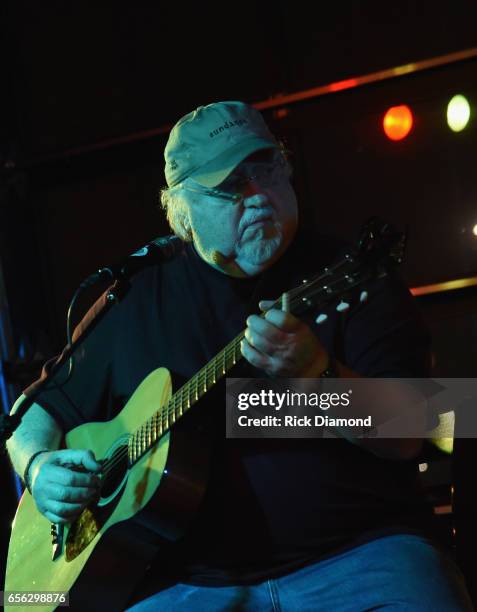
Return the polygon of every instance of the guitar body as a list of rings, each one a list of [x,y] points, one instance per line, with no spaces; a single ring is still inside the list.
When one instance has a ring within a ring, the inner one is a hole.
[[[104,481],[99,502],[86,508],[74,523],[65,528],[62,549],[56,559],[52,561],[51,523],[38,511],[31,495],[26,490],[22,497],[14,521],[7,563],[5,591],[68,591],[71,610],[122,610],[134,588],[161,545],[179,538],[197,511],[204,493],[208,466],[207,445],[176,428],[166,434],[128,470],[126,447],[131,433],[171,398],[171,381],[169,371],[160,367],[144,379],[121,412],[109,422],[84,424],[69,432],[65,439],[67,448],[91,449],[98,460],[109,458],[114,468]],[[43,611],[56,609],[56,604],[38,607]],[[10,607],[5,609],[17,612],[23,608],[17,605]]]

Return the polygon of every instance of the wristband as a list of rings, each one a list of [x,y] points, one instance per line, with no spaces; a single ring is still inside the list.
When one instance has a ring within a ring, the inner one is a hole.
[[[320,374],[320,378],[339,378],[339,372],[337,366],[336,360],[333,357],[329,356],[328,365],[322,373]]]
[[[23,481],[26,487],[30,494],[32,494],[30,478],[29,477],[29,470],[35,458],[39,455],[46,452],[50,452],[50,450],[48,449],[44,449],[36,452],[30,457],[27,463],[25,470],[24,469]]]

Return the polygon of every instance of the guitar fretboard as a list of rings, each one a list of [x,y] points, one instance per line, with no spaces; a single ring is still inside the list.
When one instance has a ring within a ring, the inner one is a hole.
[[[133,464],[155,444],[181,417],[223,377],[227,374],[230,370],[242,357],[240,344],[244,337],[244,332],[241,332],[172,396],[167,404],[157,411],[131,435],[128,445],[128,453],[129,465]]]
[[[377,225],[372,219],[367,226],[365,236],[361,238],[356,252],[351,255],[346,253],[340,261],[329,267],[324,268],[323,272],[310,280],[304,280],[302,285],[283,294],[280,300],[276,301],[270,306],[294,313],[302,308],[314,306],[318,309],[322,306],[338,298],[343,299],[351,289],[359,287],[371,279],[387,275],[387,267],[392,263],[401,263],[406,236],[390,230],[387,225]],[[246,332],[242,331],[172,396],[167,404],[159,409],[130,436],[128,443],[128,461],[130,466],[154,446],[163,435],[181,418],[242,358],[240,344]],[[349,304],[342,301],[335,308],[340,312],[349,308]]]

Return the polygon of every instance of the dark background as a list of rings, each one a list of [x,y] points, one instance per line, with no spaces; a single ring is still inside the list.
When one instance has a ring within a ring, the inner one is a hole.
[[[162,155],[169,127],[188,111],[214,101],[237,99],[257,103],[349,78],[477,46],[477,3],[471,0],[382,2],[349,0],[339,3],[285,2],[200,3],[189,7],[178,3],[136,2],[34,2],[4,0],[0,10],[0,255],[10,316],[11,343],[4,370],[18,390],[30,382],[44,359],[56,353],[65,342],[65,316],[69,300],[81,280],[97,268],[126,255],[150,239],[170,232],[158,208],[158,189],[164,184]],[[477,275],[477,240],[470,231],[477,222],[476,150],[477,60],[472,59],[264,111],[265,119],[291,150],[302,216],[307,224],[352,238],[366,217],[376,213],[399,226],[410,225],[407,259],[401,271],[411,287]],[[476,294],[470,289],[420,299],[423,312],[434,336],[436,371],[440,376],[475,376]],[[410,136],[398,144],[385,139],[380,123],[389,105],[410,104],[416,121]],[[474,112],[467,129],[457,135],[446,126],[445,110],[451,95],[466,94]],[[4,460],[2,473],[3,533],[7,537],[16,495]],[[474,456],[468,446],[459,476]]]

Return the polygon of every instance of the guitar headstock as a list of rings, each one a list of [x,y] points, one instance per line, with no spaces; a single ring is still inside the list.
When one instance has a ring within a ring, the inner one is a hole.
[[[404,253],[407,241],[407,230],[404,232],[400,232],[390,225],[378,217],[370,217],[364,224],[361,230],[356,247],[358,256],[364,258],[368,255],[379,264],[384,265],[401,264],[404,258]]]
[[[343,312],[349,309],[352,301],[357,300],[362,303],[368,298],[366,287],[372,280],[386,276],[391,268],[403,262],[407,232],[399,232],[387,223],[376,217],[372,217],[362,226],[356,245],[347,252],[340,259],[324,269],[320,274],[310,279],[305,279],[301,285],[283,295],[281,300],[277,301],[274,306],[298,314],[312,307],[318,310],[322,307],[334,304],[337,312]],[[325,321],[327,317],[323,314],[319,314],[315,322],[320,323]]]

